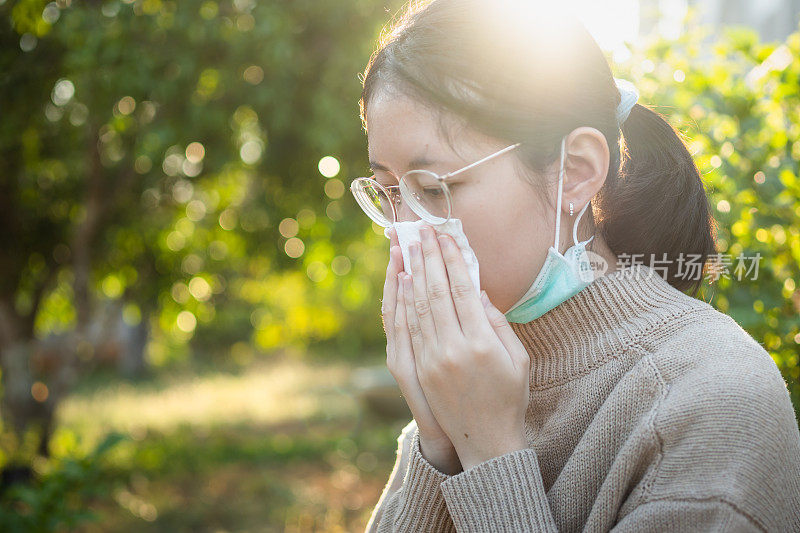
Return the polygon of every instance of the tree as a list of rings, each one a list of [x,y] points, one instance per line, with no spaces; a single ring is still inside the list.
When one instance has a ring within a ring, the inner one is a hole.
[[[194,340],[199,350],[216,341],[250,340],[265,349],[330,338],[348,324],[364,332],[373,320],[372,338],[380,337],[379,316],[371,309],[357,308],[370,293],[380,253],[371,251],[362,265],[340,251],[365,237],[361,217],[341,215],[356,208],[340,202],[345,186],[338,178],[321,176],[318,164],[323,155],[337,154],[341,160],[364,160],[363,139],[357,112],[358,74],[369,53],[368,37],[348,30],[355,19],[374,26],[381,9],[359,1],[334,5],[300,1],[282,5],[255,2],[169,1],[80,3],[23,0],[2,5],[2,101],[6,110],[0,135],[2,215],[7,240],[0,266],[0,363],[3,373],[3,417],[20,433],[33,426],[40,427],[39,453],[46,454],[53,409],[90,362],[98,341],[90,325],[106,312],[105,300],[119,301],[127,321],[174,349]],[[341,342],[357,348],[362,339],[352,334]],[[368,228],[374,243],[384,239]],[[349,306],[351,316],[343,318],[342,305]]]

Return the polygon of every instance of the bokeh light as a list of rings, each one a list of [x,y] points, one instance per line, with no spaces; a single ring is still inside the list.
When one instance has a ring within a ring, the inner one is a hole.
[[[177,316],[176,322],[178,327],[181,331],[187,332],[193,332],[197,325],[197,320],[194,314],[187,310],[185,310],[180,312]]]
[[[305,245],[303,241],[296,237],[294,237],[287,240],[284,246],[285,253],[292,258],[298,258],[304,253],[305,249]]]
[[[281,235],[285,238],[289,238],[293,237],[298,234],[299,228],[299,223],[295,219],[289,218],[284,218],[279,224],[278,228]]]
[[[335,157],[331,156],[326,156],[321,158],[318,164],[318,169],[321,175],[327,178],[335,177],[339,173],[340,169],[340,163]]]

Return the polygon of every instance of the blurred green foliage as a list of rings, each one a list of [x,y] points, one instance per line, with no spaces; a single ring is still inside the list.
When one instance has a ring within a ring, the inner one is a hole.
[[[121,433],[111,432],[88,453],[81,455],[73,448],[68,453],[41,464],[42,470],[32,484],[15,484],[0,493],[0,530],[8,532],[43,532],[71,530],[87,521],[97,520],[98,516],[87,510],[87,504],[91,499],[104,495],[108,487],[104,463],[107,454],[120,442],[128,438]]]
[[[92,297],[126,300],[125,319],[132,325],[155,314],[149,357],[156,366],[199,348],[206,352],[248,339],[262,350],[332,340],[340,352],[356,354],[379,344],[382,334],[376,290],[383,264],[382,235],[367,224],[347,193],[348,180],[366,169],[365,139],[358,116],[359,76],[385,13],[377,4],[364,0],[347,2],[159,1],[69,3],[26,0],[0,5],[0,15],[14,23],[3,36],[4,119],[0,139],[9,156],[1,179],[14,181],[7,202],[19,202],[18,236],[9,251],[19,262],[14,304],[22,313],[33,306],[38,279],[55,270],[34,322],[38,337],[75,326],[73,236],[97,202],[101,222],[92,241]]]
[[[199,350],[227,349],[248,340],[261,350],[332,343],[341,354],[381,350],[383,339],[379,313],[386,240],[350,200],[346,185],[365,168],[365,141],[357,115],[358,81],[386,12],[370,1],[277,3],[149,0],[79,3],[24,0],[0,5],[0,13],[12,23],[3,35],[4,120],[0,132],[3,148],[21,150],[3,165],[3,180],[14,182],[12,200],[23,215],[9,253],[23,263],[14,296],[17,310],[30,308],[37,279],[50,269],[57,273],[36,314],[36,335],[69,328],[74,319],[69,237],[87,214],[87,181],[94,172],[100,176],[102,224],[91,246],[93,297],[126,300],[125,318],[132,323],[154,315],[149,360],[157,365]],[[721,277],[712,304],[730,314],[770,351],[790,384],[795,405],[800,405],[798,334],[800,238],[796,221],[800,213],[798,97],[800,34],[795,33],[784,43],[760,43],[753,31],[736,27],[712,43],[706,30],[689,31],[676,41],[653,40],[634,48],[632,57],[614,68],[637,83],[644,101],[656,105],[682,130],[708,183],[723,255],[761,254],[757,280]]]
[[[64,263],[38,311],[35,328],[39,335],[68,328],[74,322],[69,257],[70,234],[86,214],[86,180],[96,164],[103,180],[104,217],[92,253],[92,291],[96,298],[126,298],[125,316],[132,324],[155,313],[150,362],[160,364],[198,349],[225,348],[248,339],[261,350],[332,342],[340,353],[380,352],[383,339],[379,313],[386,240],[349,199],[348,181],[365,169],[365,140],[357,115],[358,81],[386,13],[371,1],[269,3],[160,0],[82,3],[24,0],[0,6],[14,28],[3,35],[4,115],[0,139],[4,147],[21,147],[18,168],[7,162],[2,180],[16,180],[16,198],[26,218],[11,252],[26,263],[14,297],[19,310],[30,304],[34,281],[50,263]],[[734,27],[713,42],[705,29],[689,31],[676,41],[652,40],[633,48],[632,57],[614,68],[638,84],[644,101],[656,105],[684,133],[708,184],[723,255],[761,254],[758,277],[754,280],[721,277],[712,304],[730,314],[770,351],[789,382],[795,404],[800,406],[798,334],[800,238],[796,221],[800,213],[798,97],[800,34],[795,33],[784,43],[760,43],[752,30]]]

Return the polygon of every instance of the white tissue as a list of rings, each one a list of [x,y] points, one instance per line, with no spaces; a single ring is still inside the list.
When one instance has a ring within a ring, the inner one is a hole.
[[[466,264],[469,276],[472,280],[478,294],[480,294],[479,267],[477,257],[469,244],[466,236],[463,231],[460,219],[452,218],[443,224],[437,225],[432,225],[423,220],[395,222],[394,226],[396,230],[403,257],[404,270],[413,276],[410,260],[409,245],[413,242],[421,242],[420,229],[423,225],[431,225],[437,233],[444,233],[452,236],[459,248]],[[390,239],[389,228],[384,228],[384,235]]]

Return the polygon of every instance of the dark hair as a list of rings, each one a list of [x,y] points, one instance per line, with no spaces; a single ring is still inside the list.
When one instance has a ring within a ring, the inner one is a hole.
[[[697,292],[703,279],[679,276],[679,254],[697,254],[705,272],[707,257],[716,252],[714,224],[701,176],[679,133],[657,111],[636,103],[620,130],[614,113],[621,98],[605,55],[583,25],[571,14],[549,10],[544,17],[531,0],[410,0],[402,11],[402,16],[383,31],[378,48],[371,56],[363,76],[363,89],[359,103],[361,120],[366,132],[366,107],[379,90],[408,96],[432,112],[439,121],[439,131],[452,147],[452,137],[444,119],[456,118],[471,129],[492,138],[523,143],[515,152],[525,169],[541,175],[559,156],[561,138],[579,126],[594,127],[604,135],[611,153],[608,176],[586,213],[614,254],[641,254],[666,267],[665,279],[675,288]]]

